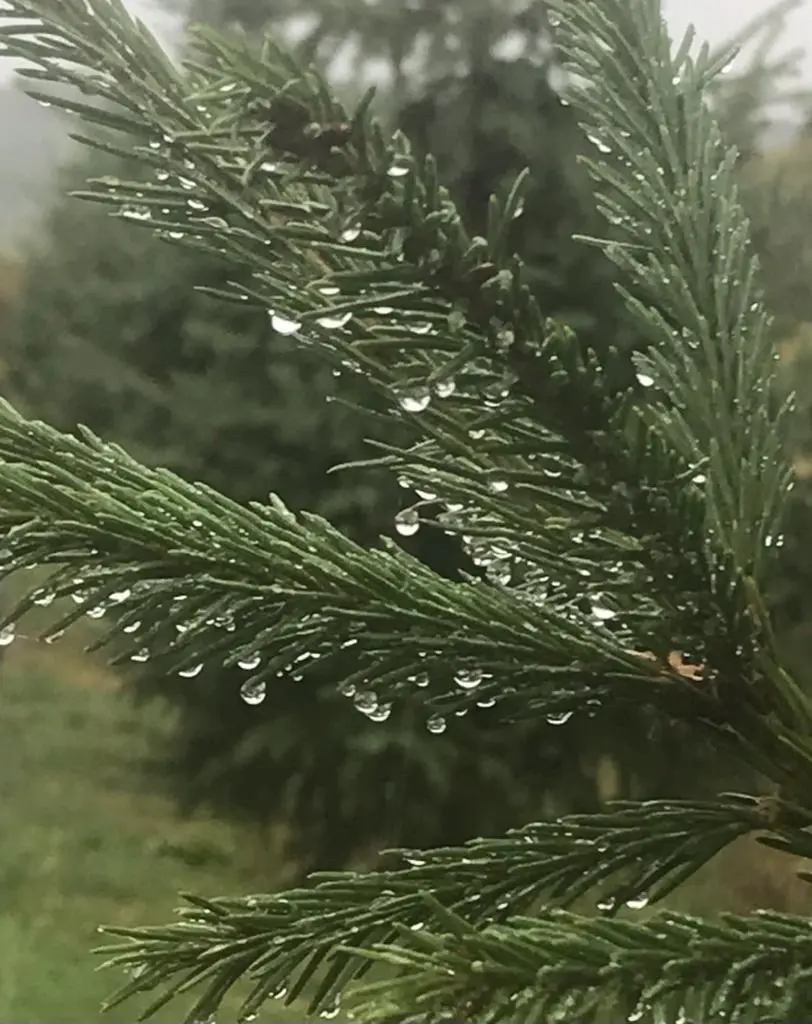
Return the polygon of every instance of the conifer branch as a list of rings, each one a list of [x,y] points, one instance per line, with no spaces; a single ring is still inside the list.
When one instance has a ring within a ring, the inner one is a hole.
[[[170,671],[192,678],[207,660],[246,667],[245,692],[260,697],[279,675],[329,661],[339,688],[373,717],[395,699],[419,700],[445,712],[513,696],[503,708],[505,715],[568,715],[589,701],[657,700],[660,688],[672,692],[674,713],[712,719],[716,713],[711,694],[672,665],[641,657],[610,632],[597,633],[593,618],[574,609],[530,601],[506,588],[445,580],[393,544],[385,550],[365,550],[315,515],[291,513],[278,499],[244,508],[201,484],[189,484],[166,470],[150,470],[86,430],[80,440],[23,418],[8,403],[0,403],[0,529],[6,537],[4,575],[40,565],[58,568],[3,619],[8,626],[33,606],[70,596],[76,605],[47,629],[51,639],[88,613],[100,623],[106,611],[115,620],[94,646],[101,647],[115,638],[119,648],[116,663],[153,659]]]
[[[724,914],[714,921],[668,912],[645,922],[607,921],[549,909],[533,918],[516,918],[478,930],[462,918],[446,916],[446,934],[400,930],[397,947],[380,944],[367,954],[370,961],[398,971],[395,979],[366,984],[351,995],[348,1007],[355,1020],[376,1021],[396,1019],[421,1024],[440,1020],[498,1022],[508,1020],[556,1021],[610,1019],[655,1024],[661,1021],[683,1021],[687,1024],[734,1020],[749,1021],[805,1019],[812,996],[812,942],[806,917],[763,912],[754,916]]]
[[[135,973],[111,1004],[160,987],[162,1002],[193,980],[201,989],[200,1001],[189,1012],[189,1020],[204,1018],[222,995],[222,986],[248,974],[254,984],[242,1009],[246,1016],[256,1012],[271,995],[284,989],[290,1001],[307,994],[312,1013],[329,1011],[341,991],[354,979],[364,976],[370,964],[368,955],[380,943],[391,942],[406,930],[420,934],[447,931],[449,920],[464,919],[469,929],[497,921],[511,927],[514,916],[538,912],[541,903],[565,908],[587,895],[596,899],[603,915],[610,918],[626,904],[639,908],[662,897],[738,837],[754,831],[791,840],[811,822],[809,813],[786,805],[733,795],[713,802],[678,802],[618,803],[599,815],[575,815],[527,826],[500,839],[478,839],[459,847],[424,851],[394,850],[399,866],[367,875],[325,874],[313,876],[309,887],[271,896],[205,901],[193,898],[174,927],[106,930],[129,941],[104,948],[108,964]],[[143,1014],[147,1017],[159,1007],[156,1003]],[[499,963],[489,956],[482,966]]]
[[[696,164],[694,148],[707,136],[701,175],[692,185],[712,220],[706,253],[697,240],[677,261],[724,258],[723,276],[746,270],[741,318],[728,301],[719,339],[709,337],[680,385],[693,402],[688,431],[748,404],[747,430],[728,423],[719,438],[730,437],[724,456],[709,442],[685,444],[673,426],[687,416],[679,391],[666,410],[641,395],[645,388],[628,382],[617,352],[607,364],[541,315],[517,258],[508,254],[509,226],[521,209],[521,181],[493,210],[487,239],[469,238],[429,159],[420,167],[400,135],[387,144],[363,102],[351,118],[331,95],[323,80],[268,41],[259,56],[204,29],[199,32],[200,57],[182,76],[120,6],[101,0],[71,0],[59,9],[41,0],[14,0],[5,16],[34,18],[27,35],[6,32],[7,51],[38,62],[35,77],[66,83],[81,77],[84,87],[114,105],[108,124],[143,139],[136,152],[159,172],[157,184],[104,182],[92,194],[167,235],[212,246],[235,265],[254,267],[252,286],[235,285],[234,295],[267,307],[278,330],[296,334],[379,385],[429,438],[428,447],[392,456],[399,468],[432,477],[432,494],[454,507],[462,489],[477,505],[440,516],[444,527],[487,544],[489,533],[515,538],[535,522],[536,546],[507,559],[488,553],[496,582],[547,579],[570,601],[575,590],[589,590],[568,542],[586,533],[602,571],[593,584],[596,599],[614,577],[619,610],[634,615],[639,644],[665,660],[672,649],[690,650],[702,636],[701,659],[731,714],[743,699],[791,728],[812,723],[810,704],[780,669],[757,591],[766,551],[790,479],[782,449],[784,412],[769,416],[767,403],[751,404],[770,387],[772,352],[766,349],[766,316],[753,287],[745,221],[730,188],[722,207],[712,186],[730,162],[702,105],[702,89],[713,69],[703,65],[694,73],[684,54],[672,63],[688,84],[640,79],[644,98],[657,87],[678,112],[655,139],[651,121],[630,121],[622,102],[636,80],[635,61],[656,64],[668,39],[644,33],[646,4],[600,13],[587,4],[569,23],[569,55],[593,76],[608,39],[628,28],[636,45],[628,66],[606,57],[603,131],[631,151],[637,137],[651,160],[678,177]],[[483,393],[455,386],[467,376],[497,383],[496,448],[472,449],[470,432],[483,429],[469,413]],[[705,271],[682,283],[680,294],[709,331],[723,307],[706,292]],[[724,494],[734,495],[738,540],[706,526],[725,509]],[[718,371],[712,406],[699,404],[691,380]],[[493,516],[482,508],[488,480],[492,489],[516,488]],[[651,362],[663,361],[674,346],[649,324]],[[621,259],[630,284],[652,282],[628,254]],[[67,100],[72,110],[97,120],[108,117],[107,108]],[[649,181],[650,201],[643,186],[642,212],[654,217],[662,196]],[[597,174],[624,193],[624,177],[596,163]],[[86,46],[89,13],[106,23]],[[533,455],[516,455],[517,438],[536,443]],[[748,468],[738,484],[729,477],[729,461]],[[432,388],[445,395],[441,408],[430,400]],[[644,234],[638,210],[628,223]],[[749,356],[732,355],[737,338]],[[649,601],[637,603],[642,584]],[[700,132],[695,139],[680,118]],[[635,179],[646,170],[630,165]]]
[[[770,1013],[807,1008],[808,944],[793,917],[725,919],[711,926],[669,916],[638,926],[538,910],[599,890],[601,900],[657,899],[737,836],[758,829],[766,843],[808,855],[811,705],[781,664],[760,590],[790,483],[784,448],[787,410],[772,403],[773,354],[732,166],[702,99],[715,68],[707,56],[671,55],[656,0],[550,0],[561,18],[558,41],[581,83],[574,91],[602,157],[591,163],[613,239],[596,241],[618,265],[629,310],[651,344],[633,366],[617,351],[600,356],[542,314],[511,246],[511,223],[521,212],[523,179],[494,204],[486,238],[469,237],[430,160],[416,161],[402,135],[388,140],[369,115],[369,97],[350,115],[320,78],[268,41],[260,56],[201,29],[197,59],[178,69],[116,0],[10,0],[0,12],[5,53],[33,61],[28,78],[78,86],[94,100],[55,99],[88,121],[126,134],[156,182],[97,181],[88,196],[174,241],[215,250],[235,269],[230,297],[267,308],[271,326],[365,377],[389,399],[391,419],[412,424],[419,439],[407,449],[382,449],[382,458],[437,507],[440,525],[485,548],[486,581],[444,581],[389,543],[380,551],[364,551],[316,516],[292,514],[277,500],[243,509],[206,488],[140,465],[87,432],[71,439],[0,407],[0,520],[10,573],[34,565],[57,566],[49,584],[18,608],[70,594],[78,604],[58,629],[86,612],[109,612],[133,642],[129,657],[150,657],[191,678],[208,658],[244,664],[251,703],[274,675],[328,660],[345,692],[383,718],[391,701],[417,698],[444,712],[499,697],[507,714],[566,715],[592,701],[651,700],[665,712],[710,725],[783,789],[780,800],[622,806],[604,815],[564,820],[455,850],[413,853],[409,867],[370,876],[316,876],[311,887],[257,900],[192,900],[176,927],[116,931],[132,941],[112,952],[112,962],[137,972],[119,996],[161,990],[149,1013],[191,986],[203,989],[189,1019],[211,1016],[230,987],[248,974],[256,984],[243,1009],[251,1014],[284,985],[291,997],[316,985],[313,1007],[332,1012],[335,999],[376,955],[402,972],[362,994],[362,1014],[413,1012],[426,1023],[447,1009],[481,1018],[570,1019],[635,1000],[630,1014],[738,1012],[762,999]],[[636,975],[642,959],[664,975],[659,988]],[[694,1007],[690,971],[705,970],[703,994]],[[121,153],[125,147],[98,138],[89,143]]]

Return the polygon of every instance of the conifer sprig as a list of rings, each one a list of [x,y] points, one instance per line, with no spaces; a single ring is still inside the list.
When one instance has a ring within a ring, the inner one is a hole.
[[[101,624],[105,612],[115,613],[114,625],[96,642],[99,647],[116,637],[119,663],[155,658],[169,671],[192,678],[207,659],[246,666],[245,692],[259,698],[282,672],[307,673],[308,665],[329,661],[340,689],[373,716],[396,699],[418,699],[446,712],[501,701],[513,693],[503,711],[509,715],[566,715],[583,709],[585,701],[656,700],[660,688],[673,691],[674,714],[713,717],[714,703],[694,680],[665,663],[641,656],[609,631],[597,632],[593,618],[569,607],[529,601],[509,588],[445,580],[393,544],[380,551],[366,551],[316,515],[292,513],[277,499],[245,509],[202,485],[189,484],[166,470],[150,470],[85,430],[81,440],[24,419],[6,403],[0,404],[1,528],[6,536],[4,574],[43,565],[59,567],[3,619],[8,626],[32,606],[71,596],[76,605],[47,629],[51,639],[88,613]],[[400,639],[395,651],[389,641],[396,632]]]
[[[688,1024],[735,1020],[754,1024],[764,1020],[804,1020],[812,997],[812,944],[806,917],[763,913],[747,917],[725,913],[713,922],[671,912],[644,923],[617,920],[604,921],[550,909],[532,918],[518,918],[477,930],[460,918],[450,918],[448,934],[401,930],[397,946],[380,944],[368,955],[370,960],[398,971],[397,980],[362,984],[347,1006],[357,1020],[401,1020],[404,1006],[419,1021],[574,1021],[612,1019],[654,1024],[679,1020]]]
[[[715,66],[706,53],[690,60],[687,41],[672,58],[657,0],[553,0],[559,47],[577,76],[573,90],[600,154],[590,164],[611,229],[600,243],[618,266],[630,312],[650,344],[633,365],[619,352],[598,356],[540,311],[512,249],[511,224],[522,213],[522,180],[494,202],[486,238],[470,238],[429,160],[417,161],[402,135],[387,140],[369,114],[370,97],[348,114],[318,75],[268,41],[260,55],[201,30],[196,59],[177,68],[116,0],[10,0],[0,13],[5,52],[34,61],[27,77],[77,86],[93,100],[56,99],[88,121],[127,134],[126,142],[97,138],[90,144],[141,157],[155,172],[155,183],[98,181],[87,195],[174,241],[214,249],[235,269],[231,298],[267,308],[271,326],[367,378],[389,402],[389,417],[414,428],[415,444],[381,454],[478,559],[486,580],[443,581],[391,545],[365,552],[315,516],[294,516],[277,500],[243,509],[204,488],[143,467],[86,432],[77,441],[0,409],[0,519],[10,572],[32,565],[59,566],[41,599],[73,595],[77,615],[116,608],[116,625],[134,636],[133,657],[154,657],[191,679],[207,657],[245,664],[250,702],[278,671],[304,675],[314,659],[330,659],[338,680],[380,717],[402,696],[450,711],[499,698],[508,714],[566,715],[589,704],[633,698],[713,728],[783,789],[777,801],[625,806],[605,815],[536,826],[503,840],[482,840],[460,850],[413,853],[405,870],[314,879],[311,888],[253,901],[192,901],[177,927],[119,932],[132,940],[112,958],[137,973],[121,995],[160,990],[154,1010],[182,990],[203,989],[189,1019],[209,1018],[234,983],[250,974],[249,1014],[285,985],[292,996],[314,986],[313,1006],[328,1011],[372,956],[385,959],[396,974],[361,994],[360,1016],[392,1011],[428,1023],[447,1010],[484,1019],[568,1020],[624,1008],[639,1020],[730,1012],[807,1013],[808,954],[793,917],[725,919],[711,926],[669,916],[638,926],[537,909],[599,892],[601,900],[657,899],[739,834],[761,829],[765,842],[808,856],[808,793],[812,767],[810,703],[781,665],[760,591],[787,495],[786,412],[772,403],[773,352],[729,155],[703,102]]]
[[[74,0],[56,10],[42,0],[18,0],[7,16],[34,18],[44,31],[7,34],[7,50],[39,63],[35,76],[60,83],[77,80],[65,60],[83,69],[83,86],[126,112],[126,124],[112,111],[108,124],[142,138],[138,152],[156,167],[158,179],[152,191],[142,183],[108,182],[94,192],[125,215],[182,239],[210,244],[239,268],[252,267],[252,284],[235,285],[235,294],[270,308],[276,329],[297,334],[382,386],[430,439],[432,495],[444,500],[443,526],[481,543],[495,582],[539,581],[569,599],[577,589],[598,599],[612,583],[619,610],[634,618],[640,646],[665,660],[672,649],[699,648],[717,693],[735,691],[735,706],[758,689],[757,710],[770,710],[790,727],[812,720],[807,703],[776,665],[757,590],[766,542],[763,514],[778,514],[787,485],[780,414],[753,413],[767,419],[739,450],[739,467],[748,465],[735,507],[750,537],[760,537],[759,558],[743,557],[741,546],[706,527],[719,510],[714,489],[730,492],[730,476],[712,451],[678,444],[672,429],[685,410],[648,401],[566,331],[546,323],[524,279],[521,262],[509,253],[510,223],[521,208],[520,182],[502,202],[495,201],[487,239],[469,239],[429,160],[419,167],[402,136],[388,144],[363,103],[351,118],[331,96],[323,80],[268,42],[260,56],[201,29],[200,56],[184,78],[174,73],[144,29],[136,32],[123,7],[100,0]],[[636,41],[627,72],[634,82],[634,60],[662,57],[663,31],[646,36],[645,3],[629,9],[574,18],[567,52],[592,75],[596,40],[602,53],[620,25]],[[684,54],[672,63],[687,87],[656,78],[641,85],[646,96],[655,88],[671,89],[679,115],[708,136],[700,185],[705,188],[727,159],[702,104],[701,89],[713,69],[703,66],[694,74]],[[605,131],[631,149],[632,123],[619,111],[630,88],[615,57],[607,59]],[[472,421],[465,412],[489,399],[480,387],[467,388],[471,376],[496,386],[497,439],[505,438],[508,451],[471,445]],[[680,124],[666,121],[657,141],[641,122],[641,141],[655,147],[642,159],[687,165],[694,153]],[[744,216],[728,194],[721,217],[730,230],[713,243],[731,259],[748,257]],[[710,323],[719,311],[700,278],[683,282],[683,297]],[[739,387],[725,407],[763,393],[770,379],[735,372],[723,385]],[[763,368],[766,315],[757,300],[745,309],[754,333],[754,365]],[[535,523],[535,545],[512,556],[487,536],[528,534],[528,520]],[[601,571],[594,580],[572,557],[573,542],[586,533]],[[481,506],[485,480],[502,492],[517,484],[494,516]],[[85,48],[89,9],[105,7],[106,31]],[[481,499],[468,506],[440,492],[451,476]],[[103,124],[107,107],[56,100]],[[536,443],[533,455],[510,452],[518,431]],[[437,409],[430,392],[454,386]],[[405,478],[412,462],[412,449],[398,456]],[[720,205],[714,195],[703,196],[709,215]],[[67,45],[56,50],[47,38],[62,33]],[[415,469],[426,471],[425,449],[418,450]],[[633,260],[626,268],[633,284],[641,270]],[[384,354],[369,355],[368,345],[385,346]],[[106,64],[99,46],[116,52]],[[129,74],[122,71],[122,53],[132,64]],[[701,257],[695,245],[684,258]],[[645,170],[630,168],[635,182]]]
[[[371,964],[368,955],[378,944],[397,941],[405,930],[454,942],[455,922],[464,923],[463,934],[468,943],[471,929],[537,912],[542,905],[565,908],[589,895],[607,919],[627,905],[638,909],[662,897],[737,838],[754,831],[791,842],[811,818],[803,809],[731,794],[717,801],[618,803],[599,815],[577,815],[525,827],[500,839],[475,840],[457,848],[391,851],[397,866],[368,875],[326,874],[313,876],[311,886],[274,896],[208,901],[192,898],[175,926],[144,929],[107,929],[131,942],[104,947],[108,965],[136,972],[112,1002],[158,987],[162,1003],[169,993],[186,991],[191,978],[201,990],[200,1001],[189,1011],[189,1020],[199,1019],[214,1005],[223,984],[247,973],[255,984],[242,1009],[246,1016],[256,1012],[271,995],[283,989],[289,1001],[307,993],[310,1013],[328,1012],[349,982],[364,975]],[[514,970],[526,971],[526,964],[506,953]],[[416,1014],[412,998],[403,1004]],[[543,998],[530,977],[537,999]]]

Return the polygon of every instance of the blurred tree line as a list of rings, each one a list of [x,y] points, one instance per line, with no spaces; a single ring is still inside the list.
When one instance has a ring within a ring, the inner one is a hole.
[[[372,398],[344,367],[331,370],[273,329],[266,315],[213,299],[195,287],[222,288],[226,278],[215,256],[178,249],[92,204],[59,198],[50,210],[43,229],[22,255],[23,273],[2,325],[7,394],[27,412],[67,430],[82,422],[142,459],[212,485],[240,501],[263,500],[275,490],[292,506],[316,509],[367,545],[393,533],[401,496],[395,480],[371,470],[329,473],[330,467],[374,455],[367,442],[379,436]],[[436,737],[405,716],[371,724],[326,678],[281,678],[262,704],[250,707],[240,696],[240,671],[207,666],[194,680],[158,678],[147,664],[132,666],[129,691],[136,700],[163,701],[174,717],[163,770],[183,807],[205,802],[226,813],[287,826],[301,868],[335,867],[384,844],[438,845],[511,826],[536,813],[589,808],[609,796],[684,791],[687,778],[699,794],[721,782],[705,751],[681,729],[653,725],[642,712],[516,727],[509,740],[490,726],[485,706]],[[379,82],[379,116],[404,130],[418,149],[431,151],[472,232],[484,232],[490,195],[528,165],[534,187],[514,228],[513,244],[530,266],[542,309],[569,322],[598,347],[635,345],[606,260],[571,236],[593,232],[597,215],[579,158],[593,146],[575,124],[541,0],[383,0],[376,4],[347,0],[195,0],[187,16],[238,30],[257,41],[263,24],[285,35],[335,78],[351,100],[373,79]],[[759,228],[771,302],[782,311],[781,327],[787,337],[812,322],[796,248],[792,286],[782,268],[796,244],[807,185],[780,199],[770,160],[760,152],[763,108],[787,68],[762,48],[744,73],[726,80],[717,100],[728,130],[743,150],[743,186]],[[444,534],[423,530],[401,541],[442,572],[455,573],[465,562]],[[115,157],[85,154],[63,172],[72,187],[106,174],[129,178],[140,171]],[[790,4],[785,3],[749,30],[772,36]],[[786,220],[781,235],[770,201]]]

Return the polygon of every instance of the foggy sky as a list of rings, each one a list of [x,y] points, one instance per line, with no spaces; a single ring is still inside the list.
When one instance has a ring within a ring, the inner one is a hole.
[[[698,39],[716,43],[722,42],[750,20],[771,7],[769,0],[664,0],[664,7],[673,35],[681,37],[689,23],[693,23],[697,30]],[[808,47],[809,51],[803,63],[804,84],[812,86],[812,0],[803,0],[801,7],[788,18],[788,29],[782,48]],[[151,0],[125,0],[130,9],[145,21],[163,41],[171,37],[173,21]],[[0,78],[7,78],[10,71],[9,62],[0,60]]]

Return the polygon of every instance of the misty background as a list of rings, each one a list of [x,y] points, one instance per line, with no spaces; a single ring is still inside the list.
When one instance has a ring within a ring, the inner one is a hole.
[[[9,61],[0,62],[0,189],[0,251],[8,251],[35,220],[51,187],[54,171],[68,154],[72,145],[64,120],[58,113],[33,102],[20,91],[23,81],[13,74]],[[691,23],[696,28],[697,40],[718,44],[731,36],[747,22],[765,12],[772,5],[766,0],[666,0],[665,9],[673,35],[681,37]],[[147,0],[125,0],[129,9],[146,23],[164,45],[172,49],[180,39],[183,5],[179,0],[176,14]],[[808,40],[812,40],[812,0],[787,17],[785,36],[779,43],[781,49],[805,49]],[[779,108],[774,113],[773,144],[777,146],[789,140],[796,126],[788,112]],[[812,48],[799,59],[799,84],[812,85]]]

